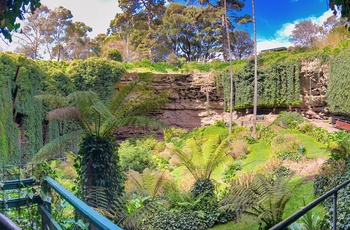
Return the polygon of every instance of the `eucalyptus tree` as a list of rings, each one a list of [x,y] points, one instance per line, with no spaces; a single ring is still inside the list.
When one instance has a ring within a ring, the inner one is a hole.
[[[92,28],[88,26],[85,23],[81,22],[71,22],[73,23],[69,23],[66,29],[64,52],[62,53],[63,59],[68,60],[79,59],[83,60],[93,56],[92,49],[92,42],[90,38],[88,37],[88,33],[92,31]]]
[[[254,48],[254,43],[250,36],[248,32],[243,30],[235,30],[231,32],[230,33],[230,41],[231,51],[234,58],[238,60],[249,57],[253,52]]]
[[[102,187],[106,188],[106,196],[108,200],[114,200],[113,194],[119,194],[123,192],[123,179],[118,164],[119,159],[116,153],[116,146],[115,139],[112,135],[118,128],[131,125],[133,126],[158,128],[163,127],[163,123],[153,118],[146,116],[151,112],[158,109],[167,102],[167,95],[165,91],[157,95],[151,86],[150,88],[151,79],[150,74],[140,74],[138,79],[120,88],[113,97],[109,103],[101,101],[96,93],[89,91],[80,91],[74,92],[65,97],[58,94],[44,93],[37,98],[54,105],[54,109],[47,114],[47,120],[73,120],[81,129],[61,136],[45,146],[34,156],[33,161],[38,161],[52,157],[55,152],[54,149],[65,141],[82,136],[80,147],[77,157],[76,164],[79,180],[82,190],[82,198],[89,203],[93,204],[89,195],[94,193],[95,187]]]
[[[206,6],[210,6],[216,12],[218,16],[216,19],[221,23],[221,45],[222,43],[221,51],[223,52],[224,60],[226,61],[228,57],[228,40],[227,31],[233,30],[233,22],[240,23],[245,23],[250,21],[250,17],[247,15],[239,16],[235,13],[242,10],[244,6],[244,1],[236,0],[223,0],[215,1],[203,0],[199,0],[199,4]],[[197,4],[197,1],[190,0],[189,3],[194,5]],[[229,19],[226,24],[226,18]]]
[[[73,16],[70,10],[67,9],[61,6],[57,8],[56,8],[50,12],[49,19],[47,22],[46,34],[47,48],[48,48],[47,52],[50,53],[50,57],[52,58],[56,56],[57,61],[60,61],[62,57],[62,52],[66,37],[66,30],[68,26],[72,21]]]
[[[187,61],[192,61],[207,60],[211,52],[215,52],[218,47],[221,33],[220,30],[220,25],[217,21],[218,13],[214,11],[211,7],[205,7],[201,8],[194,6],[187,7],[184,5],[177,3],[172,3],[167,7],[159,32],[165,36],[167,42],[171,48],[172,52],[178,56],[184,56]]]
[[[157,41],[154,37],[158,27],[161,22],[161,19],[165,11],[165,0],[149,0],[145,1],[141,0],[119,0],[119,6],[122,10],[123,14],[117,14],[116,17],[125,18],[122,20],[118,20],[117,26],[122,25],[120,22],[130,24],[129,21],[132,23],[135,28],[132,32],[132,36],[133,46],[148,56],[148,58],[152,60],[153,56],[152,52],[153,48]],[[126,29],[126,27],[123,28]]]
[[[34,11],[33,14],[29,15],[21,26],[21,33],[18,35],[16,35],[20,40],[18,49],[15,51],[19,52],[24,53],[27,57],[35,59],[39,59],[42,57],[44,48],[45,41],[44,36],[45,36],[46,24],[47,20],[49,20],[49,15],[50,11],[47,6],[42,5]]]
[[[257,123],[256,119],[257,115],[258,93],[258,67],[257,48],[256,29],[256,23],[255,6],[255,2],[256,1],[252,0],[252,10],[253,20],[254,40],[254,96],[253,119],[253,132],[252,134],[255,139],[256,135]]]

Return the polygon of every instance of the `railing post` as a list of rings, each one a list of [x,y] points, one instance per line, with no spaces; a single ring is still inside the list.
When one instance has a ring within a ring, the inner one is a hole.
[[[333,196],[333,230],[336,230],[337,220],[337,192],[339,191],[336,191]]]
[[[43,180],[41,189],[42,189],[43,207],[46,209],[49,214],[51,214],[51,188],[48,183],[44,180]],[[42,215],[42,229],[48,229],[45,227],[48,227],[46,223],[45,222],[44,215]]]

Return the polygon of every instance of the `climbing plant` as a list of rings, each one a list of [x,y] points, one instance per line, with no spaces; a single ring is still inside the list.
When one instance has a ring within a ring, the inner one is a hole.
[[[292,60],[293,61],[283,61],[275,63],[274,65],[262,66],[258,69],[258,106],[271,107],[293,105],[301,103],[300,94],[300,85],[299,81],[300,63],[301,62]],[[234,109],[238,109],[251,108],[253,105],[253,94],[254,86],[253,88],[254,76],[254,64],[250,59],[243,68],[235,72],[234,79],[234,86],[233,103]],[[225,109],[228,108],[229,94],[229,78],[227,73],[223,72],[221,76],[223,78],[225,105]]]
[[[349,64],[350,58],[349,53],[350,55],[350,50],[347,49],[343,51],[336,56],[331,63],[330,76],[328,80],[328,84],[326,96],[327,98],[327,103],[331,112],[337,114],[350,115],[350,102],[348,99],[350,96],[350,68]]]
[[[34,97],[42,87],[42,83],[45,78],[45,74],[33,60],[27,59],[19,55],[0,53],[0,111],[0,156],[2,160],[1,164],[25,163],[36,151],[42,147],[42,122],[44,113],[42,104],[34,99]]]

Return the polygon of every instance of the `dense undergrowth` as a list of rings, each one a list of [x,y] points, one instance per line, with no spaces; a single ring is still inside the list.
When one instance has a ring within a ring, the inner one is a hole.
[[[256,229],[260,227],[267,229],[296,211],[346,178],[346,170],[341,166],[346,164],[347,153],[339,150],[345,149],[349,152],[349,134],[343,131],[331,133],[312,125],[294,113],[282,113],[271,126],[259,125],[257,139],[250,139],[251,130],[235,125],[233,135],[229,135],[224,123],[219,121],[214,125],[195,129],[189,133],[183,130],[171,128],[164,130],[164,142],[159,142],[152,136],[128,140],[120,144],[118,152],[120,158],[119,165],[126,175],[125,194],[115,204],[116,209],[110,210],[106,207],[102,212],[125,229],[160,229]],[[288,166],[292,162],[307,163],[318,157],[326,157],[330,155],[330,159],[325,163],[316,179],[315,183],[310,179],[314,174],[303,175]],[[67,166],[60,166],[60,162],[51,164],[58,181],[71,190],[74,186],[75,171],[71,165],[75,154],[68,154]],[[250,201],[268,200],[274,204],[278,196],[277,190],[283,193],[284,205],[275,210],[261,202],[257,212],[250,209],[258,204],[245,202],[243,206],[237,198],[233,199],[232,195]],[[319,224],[327,226],[329,215],[327,210],[329,206],[326,202],[323,207],[316,208],[307,218],[311,218]],[[63,215],[59,218],[62,223],[73,218],[73,210],[62,203],[53,210]],[[345,192],[339,192],[340,212],[347,212],[346,199],[342,197]],[[254,186],[261,186],[269,191],[255,194],[247,193]],[[274,146],[282,137],[284,145],[279,147]],[[75,226],[84,226],[83,222],[73,222]],[[340,222],[345,224],[346,219],[340,214]],[[293,225],[303,225],[303,218]],[[271,210],[273,214],[269,219],[268,214]],[[333,172],[327,169],[337,167]],[[222,149],[224,140],[228,141]],[[301,152],[299,143],[303,146]],[[132,156],[134,161],[129,160]]]
[[[188,134],[185,130],[172,128],[164,129],[164,142],[158,142],[155,137],[150,136],[139,139],[130,139],[120,144],[117,153],[120,159],[118,165],[125,175],[125,192],[121,193],[122,185],[113,203],[109,204],[101,188],[95,188],[102,201],[95,204],[103,214],[126,229],[245,229],[260,228],[267,229],[306,204],[302,201],[308,202],[320,195],[349,177],[348,173],[349,134],[343,132],[329,133],[324,129],[313,126],[297,113],[281,113],[274,123],[267,126],[259,125],[257,129],[257,138],[252,138],[250,128],[236,126],[230,136],[224,121],[218,121],[211,126],[197,128]],[[1,54],[0,68],[3,70],[0,75],[1,102],[1,124],[0,128],[2,164],[15,163],[26,153],[27,160],[34,155],[43,144],[76,128],[73,124],[65,121],[52,122],[48,124],[44,114],[55,106],[39,102],[33,98],[41,92],[54,94],[63,98],[73,92],[84,90],[94,90],[103,101],[108,101],[115,88],[115,84],[122,76],[125,71],[149,71],[157,73],[188,73],[196,69],[203,72],[212,72],[216,77],[216,84],[223,84],[226,103],[228,92],[228,63],[217,61],[206,63],[152,63],[147,60],[135,63],[121,63],[104,59],[91,58],[85,61],[60,62],[30,61],[12,54]],[[303,52],[299,50],[259,55],[259,84],[260,106],[270,107],[277,106],[292,106],[300,103],[299,92],[299,73],[301,61],[317,59],[319,65],[326,64],[345,47],[349,46],[348,42],[342,42],[338,48],[327,48]],[[250,60],[233,62],[235,85],[234,105],[236,109],[248,108],[252,107],[252,64]],[[75,184],[76,172],[71,165],[75,154],[71,152],[68,163],[69,167],[63,167],[55,161],[49,168],[42,171],[48,173],[52,169],[57,172],[57,180],[76,193],[80,188]],[[61,200],[52,199],[55,206],[53,212],[65,229],[70,229],[74,226],[84,229],[85,223],[76,221],[72,209],[65,210],[67,205]],[[309,162],[318,157],[329,157],[314,182],[309,178],[315,175],[299,175],[295,169],[287,167],[295,162]],[[324,207],[319,207],[314,214],[315,221],[326,230],[329,226],[331,211],[329,204],[325,202]],[[348,191],[339,192],[340,212],[340,225],[346,228],[348,207],[346,198]],[[19,86],[19,99],[14,98],[15,86]],[[18,65],[21,70],[18,83],[15,78]],[[17,144],[19,139],[25,143],[20,149]],[[11,113],[15,105],[16,111]],[[316,221],[317,215],[321,221]],[[103,168],[102,162],[98,167]]]

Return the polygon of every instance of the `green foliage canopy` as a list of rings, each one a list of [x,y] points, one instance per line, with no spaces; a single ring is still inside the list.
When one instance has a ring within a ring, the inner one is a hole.
[[[11,32],[13,31],[17,31],[17,30],[20,26],[19,22],[15,23],[17,18],[23,21],[24,17],[24,14],[28,12],[33,12],[36,8],[40,7],[40,0],[18,0],[14,1],[12,0],[8,0],[6,1],[1,1],[0,4],[0,34],[1,34],[7,39],[11,42],[12,40]]]

